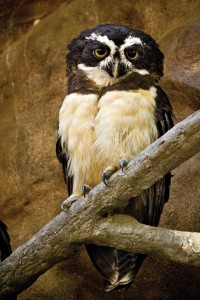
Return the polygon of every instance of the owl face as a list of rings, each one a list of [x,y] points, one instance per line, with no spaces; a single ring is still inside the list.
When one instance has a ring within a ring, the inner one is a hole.
[[[155,41],[148,35],[140,31],[131,29],[125,26],[111,25],[108,24],[104,25],[100,25],[92,29],[86,30],[81,33],[78,38],[74,39],[68,47],[70,51],[67,57],[68,69],[69,74],[75,73],[79,70],[83,71],[88,78],[96,82],[96,83],[104,85],[121,80],[132,74],[138,74],[142,76],[147,75],[153,76],[159,79],[163,74],[163,55]]]

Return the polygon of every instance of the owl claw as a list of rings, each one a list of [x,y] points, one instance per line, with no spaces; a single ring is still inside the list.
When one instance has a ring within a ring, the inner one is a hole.
[[[88,192],[89,194],[89,192],[91,189],[91,187],[87,185],[83,184],[85,185],[82,185],[82,190],[84,198]]]
[[[102,180],[105,185],[108,186],[107,180],[108,178],[108,176],[105,170],[102,174]]]
[[[118,167],[114,165],[111,165],[102,172],[102,180],[105,185],[108,186],[108,180],[118,169]],[[122,172],[124,171],[124,167],[128,164],[128,161],[126,159],[122,159],[121,161],[120,159],[120,165]]]
[[[122,172],[124,171],[124,167],[127,166],[128,163],[126,159],[125,161],[124,159],[120,161],[120,165]]]
[[[102,180],[107,187],[108,185],[108,184],[107,180],[116,172],[118,168],[115,166],[110,166],[104,170],[102,174]]]
[[[61,206],[61,208],[64,212],[68,212],[67,211],[71,206],[79,197],[75,196],[76,195],[72,195],[65,200],[63,202]]]

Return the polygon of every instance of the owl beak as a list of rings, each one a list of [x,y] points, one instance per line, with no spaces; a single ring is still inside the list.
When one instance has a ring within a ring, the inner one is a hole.
[[[119,74],[119,61],[120,60],[116,59],[115,60],[113,63],[112,68],[112,73],[115,80],[118,76]]]
[[[127,71],[125,65],[122,63],[117,59],[116,58],[112,65],[112,75],[114,78],[115,79],[122,76],[126,74]]]

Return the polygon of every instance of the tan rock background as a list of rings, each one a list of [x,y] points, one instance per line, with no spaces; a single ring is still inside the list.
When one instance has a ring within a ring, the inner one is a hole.
[[[61,170],[55,155],[55,147],[58,112],[65,95],[65,66],[66,44],[83,29],[102,23],[115,23],[122,24],[145,31],[153,36],[159,43],[165,55],[165,77],[162,84],[172,103],[177,123],[200,107],[200,0],[150,0],[115,1],[103,0],[48,0],[5,0],[0,2],[0,83],[1,87],[0,110],[0,217],[8,226],[12,241],[13,250],[26,241],[44,225],[60,212],[60,203],[67,196]],[[60,299],[121,299],[121,295],[117,292],[108,294],[103,291],[103,280],[93,267],[83,248],[72,259],[56,266],[44,274],[28,289],[19,296],[19,300]],[[198,268],[177,264],[152,257],[147,257],[134,283],[122,299],[158,300],[177,300],[200,299],[200,272]],[[200,187],[199,183],[200,171],[200,156],[197,155],[174,171],[170,202],[166,204],[161,222],[162,226],[173,229],[192,231],[200,231]]]

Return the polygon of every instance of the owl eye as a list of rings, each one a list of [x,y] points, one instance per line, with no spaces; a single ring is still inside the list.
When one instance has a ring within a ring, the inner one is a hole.
[[[108,49],[104,48],[98,48],[93,51],[93,55],[98,58],[103,58],[107,56],[108,54]]]
[[[132,61],[136,60],[139,56],[139,52],[137,50],[133,49],[128,49],[128,51],[127,49],[125,53],[127,57],[127,58]]]

